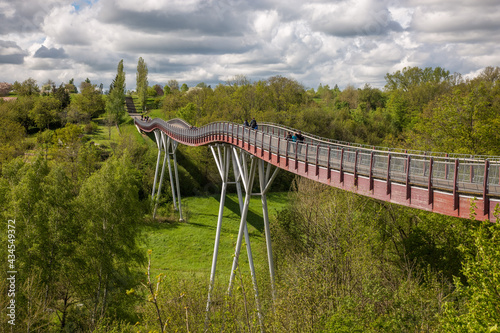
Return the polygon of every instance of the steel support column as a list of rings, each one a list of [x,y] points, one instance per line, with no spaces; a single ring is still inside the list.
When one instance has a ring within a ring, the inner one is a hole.
[[[232,156],[232,152],[227,145],[223,145],[223,153],[221,153],[220,145],[217,145],[217,154],[212,145],[210,147],[220,175],[222,180],[222,185],[218,218],[214,249],[208,294],[206,309],[205,329],[208,327],[209,313],[211,300],[211,296],[214,284],[216,269],[219,245],[220,240],[221,226],[227,190],[229,170]]]
[[[155,130],[154,133],[156,141],[158,148],[158,153],[154,179],[152,191],[152,199],[154,199],[155,192],[157,180],[159,166],[160,162],[162,147],[161,134],[162,132],[158,130]]]
[[[248,212],[252,188],[254,183],[255,173],[257,166],[257,160],[254,156],[250,155],[250,169],[247,168],[246,158],[247,154],[243,153],[241,156],[241,162],[237,155],[236,148],[233,148],[233,155],[235,158],[241,178],[242,178],[245,191],[245,199],[242,207],[240,225],[236,245],[228,290],[228,294],[230,295],[232,291],[233,283],[238,265],[242,242],[245,235],[245,238],[249,263],[255,295],[256,304],[260,327],[263,332],[262,314],[260,305],[258,288],[253,260],[248,232],[246,223]]]
[[[162,186],[165,166],[165,161],[167,162],[169,171],[174,209],[179,211],[180,219],[178,220],[183,221],[180,190],[176,154],[178,143],[161,131],[155,130],[154,132],[158,147],[158,154],[152,193],[152,199],[155,200],[155,206],[153,212],[153,219],[156,215],[157,207]],[[161,152],[163,149],[165,153],[158,188],[156,188],[161,157]],[[174,162],[175,184],[170,161],[170,155],[172,155]],[[177,189],[177,196],[178,202],[176,202],[176,187]]]
[[[178,144],[177,142],[173,141],[172,142],[172,150],[174,165],[175,178],[177,190],[178,205],[179,215],[179,221],[184,221],[182,213],[181,196],[180,192],[180,188],[178,172],[177,161],[176,154],[175,154]]]
[[[266,242],[271,283],[273,301],[276,299],[275,283],[274,264],[272,252],[271,234],[270,231],[269,219],[267,203],[267,199],[266,195],[280,168],[276,168],[270,177],[271,165],[272,164],[268,164],[266,172],[264,174],[265,163],[262,159],[259,162],[259,180],[261,192],[261,199],[263,212],[263,216],[265,231]]]
[[[164,150],[165,151],[164,156],[161,173],[160,180],[156,197],[155,202],[155,204],[153,212],[153,219],[155,218],[160,195],[161,195],[161,191],[163,180],[166,162],[167,158],[169,158],[169,149],[168,149],[170,142],[170,138],[167,136],[162,132],[161,133],[161,140],[163,144]]]

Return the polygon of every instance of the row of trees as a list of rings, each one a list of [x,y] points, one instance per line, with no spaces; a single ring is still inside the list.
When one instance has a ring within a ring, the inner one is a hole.
[[[201,83],[197,87],[187,90],[173,90],[166,85],[167,94],[157,98],[155,103],[161,105],[166,118],[181,117],[198,126],[217,120],[240,121],[253,117],[261,121],[268,121],[298,128],[319,135],[340,140],[377,145],[396,146],[410,149],[435,150],[471,154],[500,154],[497,134],[500,128],[497,122],[500,90],[498,82],[500,76],[498,68],[488,67],[476,77],[464,79],[460,74],[453,74],[442,68],[425,68],[411,67],[386,75],[386,84],[383,90],[366,85],[359,89],[349,85],[342,90],[336,86],[332,89],[327,85],[307,90],[297,81],[279,76],[251,83],[243,75],[213,88]]]

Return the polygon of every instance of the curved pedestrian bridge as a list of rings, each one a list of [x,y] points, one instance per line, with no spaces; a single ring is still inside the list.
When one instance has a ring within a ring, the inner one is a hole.
[[[493,214],[495,206],[500,202],[500,157],[495,157],[423,152],[361,145],[327,139],[303,132],[305,139],[302,143],[285,140],[286,134],[297,130],[275,124],[261,123],[256,131],[239,124],[228,122],[214,122],[199,128],[194,128],[180,118],[166,121],[157,118],[146,122],[136,118],[135,123],[139,130],[146,132],[160,131],[177,143],[193,146],[213,144],[227,144],[244,151],[279,168],[325,184],[377,199],[406,206],[447,215],[466,218],[470,217],[472,204],[478,220],[495,220]]]

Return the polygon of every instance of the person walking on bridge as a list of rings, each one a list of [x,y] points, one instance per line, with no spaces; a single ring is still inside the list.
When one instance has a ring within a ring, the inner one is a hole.
[[[298,131],[296,134],[296,141],[300,143],[303,143],[305,138],[304,137],[301,133],[301,131]]]
[[[258,128],[257,122],[256,121],[254,117],[253,117],[250,123],[250,127],[255,130],[259,129]]]

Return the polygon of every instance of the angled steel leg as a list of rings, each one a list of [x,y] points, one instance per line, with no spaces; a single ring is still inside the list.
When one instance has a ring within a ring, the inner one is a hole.
[[[174,168],[176,185],[177,189],[178,206],[179,212],[179,221],[184,221],[182,213],[181,197],[179,180],[177,163],[176,152],[176,148],[177,150],[178,143],[174,141],[172,141],[172,151],[174,163]]]
[[[259,180],[261,192],[261,198],[263,213],[263,217],[265,229],[266,244],[267,248],[268,260],[271,281],[272,295],[274,301],[276,298],[275,283],[274,264],[272,252],[271,234],[270,231],[268,211],[267,204],[267,199],[266,195],[273,181],[277,175],[279,168],[275,169],[271,177],[270,178],[271,164],[268,164],[267,170],[265,174],[264,173],[265,162],[263,160],[259,160]]]
[[[234,147],[233,150],[240,174],[242,178],[246,194],[244,203],[242,208],[239,232],[238,235],[233,263],[228,290],[228,294],[231,294],[236,271],[238,266],[239,257],[244,234],[246,243],[249,263],[255,295],[257,311],[260,326],[262,331],[263,329],[262,314],[260,305],[258,288],[250,243],[247,226],[246,222],[247,218],[250,200],[257,164],[257,159],[251,156],[250,169],[246,169],[246,163],[241,163],[236,155],[236,150]],[[246,161],[246,154],[242,154],[242,160]]]
[[[154,199],[155,192],[157,180],[159,166],[160,162],[162,148],[161,133],[160,135],[161,132],[157,130],[155,130],[154,133],[156,140],[156,141],[158,148],[158,154],[155,172],[155,174],[152,191],[152,199]]]
[[[153,213],[153,218],[155,218],[158,204],[161,193],[161,191],[163,180],[166,162],[167,158],[169,158],[168,149],[169,142],[170,138],[166,136],[162,131],[161,133],[161,138],[163,145],[164,148],[165,146],[165,152],[162,167],[160,179],[157,193],[156,197],[154,210]]]
[[[175,188],[175,184],[174,182],[172,168],[171,169],[170,155],[174,155],[174,152],[170,152],[171,148],[172,145],[173,147],[173,140],[168,137],[168,143],[166,148],[166,152],[168,156],[167,161],[168,165],[170,182],[171,186],[173,203],[174,209],[176,211],[178,210],[177,206]]]
[[[223,148],[223,153],[221,153],[220,147],[217,145],[218,151],[217,155],[213,147],[214,146],[210,146],[212,152],[220,175],[222,180],[222,185],[218,218],[216,235],[214,247],[214,251],[210,279],[210,283],[209,287],[207,304],[206,309],[205,328],[209,327],[208,326],[209,313],[211,300],[211,294],[213,289],[216,269],[218,252],[220,239],[221,227],[227,189],[228,181],[228,176],[229,172],[232,153],[228,147],[224,145]]]

